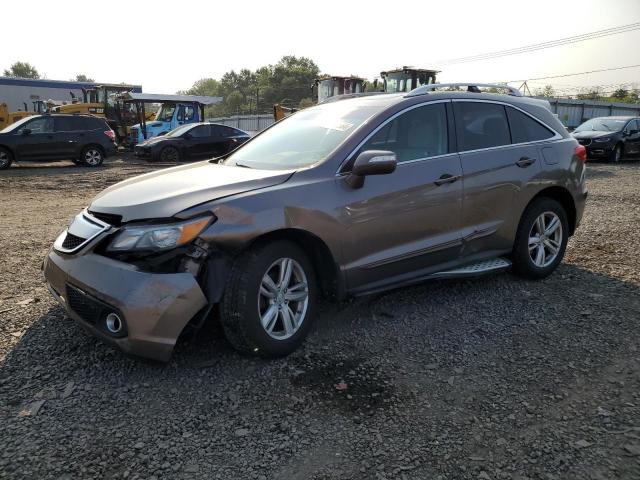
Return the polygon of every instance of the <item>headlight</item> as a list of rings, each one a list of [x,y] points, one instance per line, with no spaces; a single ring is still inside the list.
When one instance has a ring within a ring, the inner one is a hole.
[[[170,249],[184,245],[190,242],[198,236],[212,221],[215,217],[209,216],[204,217],[200,217],[182,222],[170,224],[127,226],[122,229],[111,242],[107,248],[110,251],[154,251]]]
[[[602,143],[609,142],[611,139],[611,137],[601,137],[599,138],[594,138],[593,142]]]

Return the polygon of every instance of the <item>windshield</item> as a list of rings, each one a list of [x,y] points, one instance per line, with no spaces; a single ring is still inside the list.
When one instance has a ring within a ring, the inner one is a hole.
[[[575,129],[575,132],[588,131],[619,131],[623,129],[628,120],[622,119],[615,119],[603,117],[604,118],[595,118],[587,121]]]
[[[197,124],[189,124],[187,125],[182,125],[168,132],[165,136],[168,137],[179,137],[185,133],[193,128]]]
[[[409,92],[411,89],[411,79],[408,75],[401,72],[396,73],[389,73],[386,79],[386,93]]]
[[[283,120],[267,130],[232,154],[224,163],[234,165],[267,170],[291,169],[309,166],[322,161],[354,131],[369,118],[383,108],[381,104],[374,105],[352,100],[345,100],[312,107],[301,111]]]
[[[15,122],[1,130],[0,133],[8,133],[19,127],[25,123],[34,118],[31,116],[29,116]]]
[[[168,122],[172,120],[176,108],[176,104],[163,104],[157,114],[155,120],[158,121]]]

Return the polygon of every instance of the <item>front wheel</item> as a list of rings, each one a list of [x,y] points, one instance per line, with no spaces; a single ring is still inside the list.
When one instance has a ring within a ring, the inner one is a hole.
[[[238,350],[242,352],[265,357],[278,357],[290,354],[303,342],[311,327],[315,313],[317,291],[314,270],[307,257],[296,244],[286,241],[280,241],[258,246],[242,254],[235,262],[227,281],[221,305],[221,322],[228,340]]]
[[[567,243],[569,230],[566,212],[560,203],[550,198],[539,198],[529,205],[522,216],[516,236],[512,257],[514,271],[522,277],[534,279],[541,279],[546,277],[554,271],[563,258]]]
[[[13,160],[13,157],[10,151],[5,148],[1,147],[0,148],[0,170],[8,169],[11,165]]]
[[[622,147],[619,143],[614,147],[613,151],[610,154],[610,162],[614,163],[618,163],[621,161],[622,155]]]
[[[178,162],[180,159],[180,153],[177,148],[170,146],[163,148],[160,154],[160,158],[162,162]]]
[[[104,156],[100,148],[92,146],[84,148],[81,154],[81,162],[85,165],[91,167],[96,167],[101,166],[104,160]]]

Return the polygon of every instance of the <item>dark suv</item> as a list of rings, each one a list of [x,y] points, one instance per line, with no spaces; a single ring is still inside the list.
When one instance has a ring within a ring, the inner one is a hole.
[[[117,147],[115,141],[115,133],[108,125],[104,119],[88,115],[45,114],[27,117],[7,127],[0,132],[0,169],[8,169],[13,161],[44,161],[70,159],[76,163],[93,167],[101,165],[107,156],[115,154]]]
[[[568,240],[580,223],[587,194],[585,178],[586,151],[551,113],[548,102],[519,96],[475,92],[433,91],[434,86],[423,86],[407,94],[383,94],[336,100],[302,110],[273,125],[221,159],[195,163],[128,179],[101,192],[57,239],[42,265],[51,293],[83,327],[129,352],[166,360],[185,325],[199,326],[213,311],[218,312],[228,340],[239,350],[256,355],[271,356],[286,355],[298,346],[310,330],[319,294],[340,298],[371,293],[431,279],[467,277],[509,269],[526,278],[540,279],[550,275],[562,260]]]

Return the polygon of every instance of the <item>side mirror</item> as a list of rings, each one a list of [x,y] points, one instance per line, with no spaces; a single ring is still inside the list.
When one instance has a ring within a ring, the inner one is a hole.
[[[31,130],[32,129],[26,128],[22,130],[22,135],[25,136],[26,136],[31,134]]]
[[[633,129],[629,131],[629,135],[633,135],[638,133],[640,131],[636,129]]]
[[[367,150],[359,154],[355,161],[351,172],[346,179],[347,184],[353,188],[361,188],[364,184],[364,177],[371,175],[378,175],[389,174],[396,170],[397,160],[395,153],[390,151],[376,150]]]

